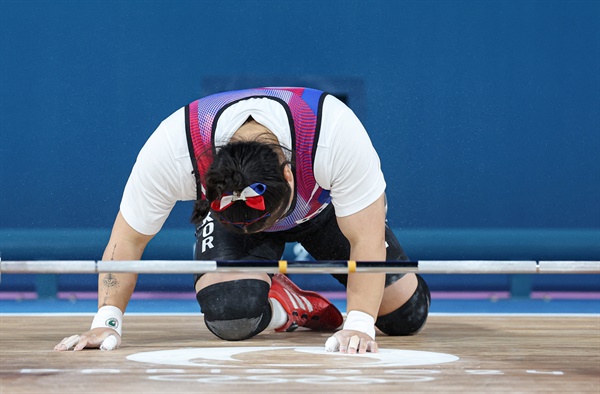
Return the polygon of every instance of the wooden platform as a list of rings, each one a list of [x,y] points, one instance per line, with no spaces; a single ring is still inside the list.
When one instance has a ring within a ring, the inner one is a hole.
[[[110,352],[91,350],[79,352],[53,352],[52,347],[65,336],[81,332],[89,327],[91,316],[26,316],[0,315],[0,393],[108,393],[293,392],[425,392],[596,393],[600,392],[600,317],[596,315],[584,316],[476,316],[462,315],[432,316],[421,333],[412,337],[378,337],[381,352],[362,356],[325,353],[322,346],[329,334],[301,330],[291,333],[264,333],[253,339],[241,342],[226,342],[216,339],[203,325],[201,315],[153,316],[131,315],[126,317],[124,342],[121,348]]]

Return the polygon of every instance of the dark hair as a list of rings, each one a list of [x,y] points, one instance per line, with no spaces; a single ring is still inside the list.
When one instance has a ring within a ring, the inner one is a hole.
[[[284,166],[291,163],[287,160],[282,163],[278,152],[285,148],[275,144],[268,144],[255,141],[237,141],[226,144],[218,149],[210,166],[205,176],[206,199],[196,200],[191,220],[194,224],[199,225],[209,212],[211,202],[221,199],[223,195],[241,191],[248,186],[254,183],[262,183],[267,187],[263,195],[265,206],[265,212],[251,208],[242,201],[238,201],[215,215],[222,223],[232,230],[239,233],[250,233],[259,231],[270,226],[283,215],[290,198],[291,189],[284,175]]]

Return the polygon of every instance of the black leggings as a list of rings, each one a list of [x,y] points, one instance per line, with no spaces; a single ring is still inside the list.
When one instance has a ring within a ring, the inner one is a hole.
[[[237,234],[227,230],[219,221],[212,218],[210,214],[196,230],[196,238],[195,259],[200,260],[279,260],[284,252],[286,242],[299,242],[315,260],[348,260],[350,256],[350,244],[338,226],[333,206],[329,205],[316,217],[289,230],[280,232],[268,232],[246,235]],[[392,230],[386,224],[385,239],[387,244],[386,255],[386,260],[408,260]],[[404,274],[386,274],[386,287],[402,278]],[[347,279],[347,274],[331,274],[346,287]],[[199,280],[200,274],[195,276],[195,281]]]
[[[279,260],[283,254],[286,242],[298,242],[317,260],[348,260],[350,255],[350,244],[339,228],[333,208],[329,206],[316,217],[290,230],[279,232],[244,235],[233,233],[224,228],[218,220],[213,220],[210,216],[197,228],[195,258],[199,260]],[[250,286],[243,291],[246,297],[256,297],[251,306],[240,307],[237,297],[213,297],[213,293],[218,294],[234,292],[245,281],[235,281],[231,283],[209,286],[197,294],[198,301],[205,314],[205,321],[210,330],[223,339],[236,340],[249,338],[264,330],[270,320],[270,309],[268,301],[268,290],[257,288],[257,294],[249,293]],[[394,312],[378,317],[376,325],[381,331],[389,335],[409,335],[417,333],[424,325],[428,315],[430,299],[429,291],[424,280],[418,276],[419,284],[411,299]],[[385,237],[387,245],[386,260],[408,260],[392,230],[386,224]],[[386,287],[400,279],[404,274],[386,274]],[[332,274],[342,285],[347,286],[347,274]],[[234,290],[225,290],[225,286],[233,286]],[[226,299],[231,301],[231,305],[224,305]],[[199,279],[200,275],[195,275],[195,281]],[[259,284],[247,283],[255,287]],[[215,289],[216,293],[210,290]]]

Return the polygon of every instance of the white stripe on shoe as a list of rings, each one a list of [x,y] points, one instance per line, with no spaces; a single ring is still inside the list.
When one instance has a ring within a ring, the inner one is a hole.
[[[298,304],[299,304],[300,308],[300,309],[305,310],[307,309],[306,306],[303,301],[297,294],[293,293],[292,294],[292,295]]]
[[[314,309],[311,303],[306,297],[292,293],[286,289],[284,287],[284,290],[293,304],[294,308],[303,310],[307,310],[311,313]]]
[[[284,290],[288,296],[288,297],[291,301],[295,309],[299,309],[299,307],[296,299],[293,294],[288,291],[288,290],[284,288]]]
[[[309,312],[311,312],[313,311],[313,307],[312,305],[307,298],[301,295],[300,296],[301,298],[305,303]]]

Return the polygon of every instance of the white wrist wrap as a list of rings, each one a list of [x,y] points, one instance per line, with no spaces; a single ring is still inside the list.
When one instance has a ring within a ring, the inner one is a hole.
[[[118,307],[112,306],[102,306],[98,311],[93,320],[92,324],[91,329],[102,327],[112,328],[122,337],[122,329],[123,313]]]
[[[375,322],[374,318],[370,315],[366,313],[360,311],[352,310],[348,314],[345,322],[343,326],[343,330],[353,330],[357,331],[362,332],[368,335],[373,339],[375,339],[375,328],[374,326]]]

